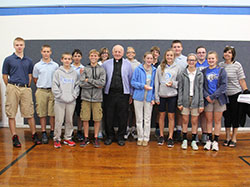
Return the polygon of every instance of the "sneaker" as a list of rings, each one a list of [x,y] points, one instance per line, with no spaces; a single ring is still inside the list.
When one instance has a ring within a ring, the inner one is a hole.
[[[48,144],[49,140],[46,132],[43,132],[42,135],[42,143],[44,144]]]
[[[138,146],[141,146],[143,143],[143,141],[138,140],[137,143]]]
[[[54,147],[57,148],[61,148],[61,144],[60,141],[56,140],[55,142],[54,140]]]
[[[212,142],[209,140],[208,140],[205,145],[204,148],[204,150],[210,150],[211,148]]]
[[[155,130],[155,137],[158,137],[156,138],[160,137],[160,130],[161,129],[157,128]]]
[[[131,134],[134,139],[137,139],[138,135],[137,137],[137,132],[135,127],[132,127],[131,130]]]
[[[148,141],[143,141],[142,144],[142,146],[148,146]]]
[[[83,141],[84,139],[82,131],[78,130],[80,131],[77,131],[77,140],[79,141]]]
[[[191,146],[193,150],[197,151],[199,149],[197,145],[197,143],[194,139],[191,143]]]
[[[131,128],[130,130],[129,126],[127,126],[127,130],[125,136],[124,134],[124,139],[128,139],[128,138],[131,133]]]
[[[162,136],[160,136],[158,140],[158,145],[163,145],[164,143],[164,137]]]
[[[85,138],[80,144],[80,147],[84,147],[90,143],[89,138]]]
[[[174,143],[173,139],[168,139],[167,142],[167,147],[171,148],[174,147]]]
[[[68,140],[64,140],[64,142],[63,143],[70,146],[75,146],[76,145],[75,142],[70,139]]]
[[[202,144],[206,144],[206,142],[208,139],[207,134],[202,134],[201,141]]]
[[[183,140],[181,147],[182,149],[186,150],[188,146],[188,142],[185,138],[185,140]]]
[[[13,146],[19,148],[21,147],[21,143],[20,143],[18,135],[14,135],[12,138],[13,142]]]
[[[98,138],[95,138],[93,142],[93,144],[95,148],[99,148],[100,146],[100,144]]]
[[[32,135],[33,143],[34,141],[35,145],[40,145],[41,143],[41,141],[40,141],[37,133],[36,133]]]
[[[212,150],[215,151],[219,151],[218,141],[217,143],[217,141],[213,141],[212,146]]]
[[[50,131],[50,135],[49,135],[52,140],[54,137],[54,131]]]

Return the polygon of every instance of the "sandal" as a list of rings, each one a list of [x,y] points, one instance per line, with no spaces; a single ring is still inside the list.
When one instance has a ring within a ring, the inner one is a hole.
[[[236,142],[232,141],[231,140],[228,146],[232,148],[236,147]]]
[[[225,140],[223,144],[223,146],[229,146],[231,142],[231,140]]]

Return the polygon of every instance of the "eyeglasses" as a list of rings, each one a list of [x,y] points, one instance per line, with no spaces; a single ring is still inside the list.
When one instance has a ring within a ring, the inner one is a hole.
[[[191,62],[195,62],[197,60],[191,59],[187,59],[187,61]]]
[[[134,54],[136,52],[132,52],[130,51],[126,53],[130,54],[128,53],[133,53]]]
[[[197,54],[206,54],[206,52],[197,52]]]

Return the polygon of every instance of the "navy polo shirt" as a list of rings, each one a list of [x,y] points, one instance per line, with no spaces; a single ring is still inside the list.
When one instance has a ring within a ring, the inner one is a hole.
[[[5,58],[2,69],[2,74],[6,74],[9,75],[9,81],[7,82],[14,83],[25,84],[29,84],[29,74],[32,74],[33,68],[33,64],[31,59],[27,57],[24,56],[22,59],[19,57],[14,53],[6,58]]]

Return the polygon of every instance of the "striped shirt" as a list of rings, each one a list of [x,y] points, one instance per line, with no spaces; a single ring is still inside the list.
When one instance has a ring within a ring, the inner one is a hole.
[[[220,61],[219,66],[224,67],[227,73],[228,80],[227,89],[227,95],[229,96],[233,95],[242,91],[242,89],[240,85],[239,80],[244,79],[246,78],[241,64],[239,62],[235,61],[235,62],[231,64],[226,64],[225,62],[221,62]]]

